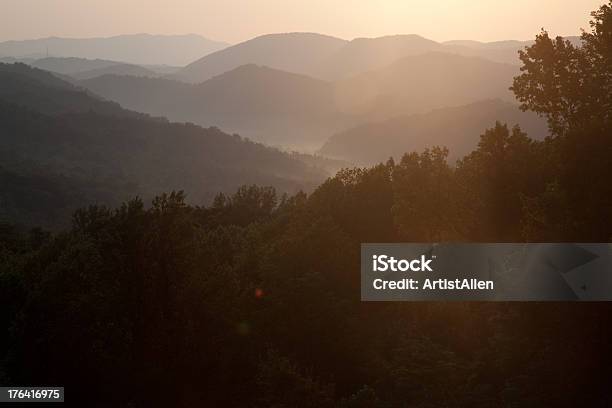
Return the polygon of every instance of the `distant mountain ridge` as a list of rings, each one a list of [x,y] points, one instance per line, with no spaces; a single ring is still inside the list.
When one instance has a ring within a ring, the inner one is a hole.
[[[229,44],[217,41],[210,40],[196,34],[180,35],[167,35],[133,34],[102,38],[62,38],[56,37],[28,40],[0,42],[0,57],[32,57],[38,59],[49,56],[58,57],[71,57],[93,59],[103,59],[140,65],[144,64],[153,65],[157,64],[183,66],[196,60],[203,56],[227,47]]]
[[[42,220],[65,223],[72,210],[93,203],[115,204],[138,194],[146,200],[163,192],[183,189],[189,192],[190,201],[197,203],[209,202],[219,191],[228,193],[245,184],[271,185],[284,192],[312,189],[327,177],[328,173],[316,166],[316,157],[302,158],[230,135],[216,128],[203,128],[190,124],[180,124],[123,109],[116,103],[105,101],[47,72],[21,64],[0,64],[0,179],[5,180],[8,188],[0,190],[0,222],[6,217],[27,225],[40,224]],[[60,208],[18,204],[44,201],[46,196],[53,197],[53,202],[62,203]],[[324,166],[335,165],[327,160]]]
[[[442,46],[436,42],[414,34],[408,35],[398,35],[373,38],[357,38],[347,43],[342,48],[325,60],[315,73],[315,76],[331,80],[342,79],[368,71],[381,68],[395,62],[401,58],[441,50]]]
[[[406,152],[419,151],[435,146],[444,146],[449,148],[451,159],[457,159],[473,150],[476,146],[480,136],[486,129],[494,126],[497,120],[512,126],[517,124],[533,138],[542,139],[549,134],[545,120],[530,112],[521,112],[516,104],[498,100],[488,100],[461,106],[437,109],[424,114],[406,115],[395,117],[384,121],[365,124],[333,135],[318,152],[325,156],[345,160],[358,165],[369,165],[386,161],[390,156],[398,160]]]
[[[252,63],[278,69],[307,75],[324,80],[335,80],[342,79],[371,70],[381,68],[405,57],[432,52],[439,52],[478,57],[500,63],[519,65],[518,50],[530,45],[531,41],[502,41],[487,43],[472,41],[451,41],[440,43],[415,34],[387,36],[375,38],[357,38],[350,41],[314,33],[283,33],[264,35],[229,47],[201,58],[193,62],[175,74],[172,78],[197,84],[239,66]],[[579,43],[579,37],[566,37],[574,43]]]
[[[532,45],[535,41],[531,40],[525,41],[507,40],[488,42],[484,42],[469,40],[457,40],[453,41],[447,41],[443,43],[447,52],[452,52],[467,56],[473,56],[488,59],[492,61],[515,65],[520,65],[520,61],[518,55],[518,51]],[[577,46],[581,45],[581,40],[579,36],[569,36],[564,38]]]
[[[88,59],[72,57],[46,57],[27,63],[32,67],[65,75],[72,75],[81,72],[108,67],[117,64],[121,64],[119,62],[101,59]]]
[[[314,33],[284,33],[282,34],[272,34],[260,36],[202,57],[188,65],[174,75],[174,79],[195,83],[202,82],[216,76],[232,70],[240,66],[249,64],[264,65],[275,69],[312,76],[313,71],[317,70],[320,63],[344,46],[348,41],[333,37]]]
[[[338,81],[332,82],[254,64],[243,65],[198,84],[190,84],[174,80],[112,76],[104,76],[80,82],[80,84],[95,93],[131,109],[158,116],[166,116],[173,120],[192,122],[205,126],[214,125],[264,143],[310,152],[319,148],[330,135],[360,124],[411,113],[422,113],[432,109],[475,102],[482,99],[500,98],[510,101],[514,99],[509,89],[513,77],[518,71],[518,67],[494,62],[480,58],[441,53],[429,53],[402,58],[388,66]]]
[[[29,63],[30,66],[68,76],[77,80],[93,78],[99,76],[107,74],[126,75],[154,77],[164,75],[164,74],[156,72],[152,69],[146,68],[139,65],[130,64],[113,61],[97,59],[93,60],[71,57],[67,58],[51,57],[39,59]]]
[[[272,145],[278,145],[303,151],[313,151],[331,134],[353,123],[336,110],[333,84],[306,76],[255,65],[248,64],[224,73],[199,84],[189,84],[173,80],[114,76],[108,75],[80,82],[82,86],[110,100],[116,101],[129,108],[154,115],[162,115],[177,121],[192,122],[205,126],[215,126]]]
[[[0,64],[0,101],[27,108],[46,115],[55,115],[69,113],[97,112],[101,114],[119,117],[135,117],[144,118],[148,115],[123,109],[118,103],[104,100],[87,92],[83,89],[61,79],[50,72],[34,68],[17,62],[16,64]]]
[[[342,112],[362,115],[366,114],[370,119],[382,119],[405,114],[426,112],[437,108],[467,104],[481,100],[498,98],[508,101],[514,101],[514,96],[509,89],[512,84],[513,77],[519,73],[519,68],[512,65],[499,63],[477,57],[470,57],[450,53],[433,52],[402,58],[385,67],[360,74],[336,83],[336,101]]]
[[[532,45],[534,42],[534,40],[528,40],[524,41],[518,40],[505,40],[485,42],[473,40],[451,40],[442,42],[442,44],[447,45],[456,45],[463,46],[471,48],[490,48],[488,49],[497,48],[520,48]],[[563,37],[574,45],[578,45],[582,42],[579,36],[567,36]]]

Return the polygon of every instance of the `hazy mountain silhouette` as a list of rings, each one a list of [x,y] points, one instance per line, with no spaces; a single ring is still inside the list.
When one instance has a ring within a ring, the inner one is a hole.
[[[435,110],[425,114],[405,115],[380,122],[367,124],[336,134],[330,138],[320,150],[320,154],[345,160],[361,165],[368,165],[384,161],[391,157],[399,159],[404,152],[420,151],[435,145],[449,147],[451,159],[459,158],[473,150],[476,146],[483,130],[494,126],[496,121],[506,122],[511,126],[517,124],[533,138],[541,139],[548,134],[546,122],[533,113],[520,112],[517,105],[499,100],[487,100],[463,106]]]
[[[229,44],[210,40],[196,34],[164,36],[166,35],[136,34],[132,35],[122,35],[105,38],[87,38],[83,39],[50,37],[41,39],[0,42],[0,56],[15,57],[31,57],[40,58],[46,56],[87,58],[92,59],[102,59],[125,62],[135,64],[162,64],[183,66],[203,56],[227,47]]]
[[[456,46],[461,46],[470,48],[483,49],[488,49],[505,48],[518,49],[533,44],[533,40],[526,41],[510,40],[506,40],[490,42],[484,42],[473,40],[451,40],[441,43],[445,45]]]
[[[0,63],[10,64],[17,63],[22,63],[29,64],[37,60],[36,58],[31,58],[23,57],[25,58],[7,57],[1,57],[0,55]]]
[[[461,46],[478,49],[513,49],[517,50],[531,45],[535,42],[532,40],[523,41],[515,40],[505,40],[486,42],[471,40],[451,40],[441,43],[444,45],[457,46]],[[563,38],[575,45],[581,45],[581,40],[579,36],[567,36]]]
[[[80,82],[83,86],[108,99],[116,101],[128,108],[156,115],[162,115],[176,121],[189,121],[207,126],[214,125],[269,144],[277,144],[305,150],[317,148],[331,134],[343,128],[349,123],[344,115],[339,114],[335,107],[333,87],[331,83],[301,75],[249,64],[235,69],[196,85],[163,79],[151,79],[122,76],[104,76]]]
[[[327,173],[313,166],[315,158],[308,164],[296,157],[225,133],[216,128],[205,129],[194,125],[173,123],[124,110],[115,103],[102,101],[47,72],[19,64],[10,65],[2,64],[0,68],[0,162],[12,181],[22,176],[36,184],[43,174],[45,180],[54,179],[49,188],[57,192],[57,179],[72,185],[91,183],[97,193],[75,201],[65,198],[70,204],[83,205],[83,200],[92,202],[108,194],[120,200],[136,195],[147,197],[174,189],[186,189],[194,202],[208,201],[219,191],[229,192],[244,184],[274,185],[282,191],[293,192],[314,187],[326,177]],[[10,190],[18,196],[3,197],[2,204],[19,202],[21,193],[36,196],[36,192],[25,188]],[[27,209],[23,209],[22,219],[28,218]],[[67,205],[72,211],[76,206]],[[12,207],[13,212],[20,207]]]
[[[29,65],[38,68],[60,74],[69,76],[75,79],[87,79],[107,74],[128,75],[154,77],[164,75],[153,70],[137,65],[124,63],[113,61],[96,59],[92,60],[72,57],[68,58],[50,57],[33,61]]]
[[[175,78],[181,80],[189,82],[202,82],[215,76],[243,65],[250,64],[264,65],[276,69],[303,74],[312,75],[324,60],[348,43],[344,40],[329,36],[311,33],[285,33],[264,35],[227,48],[208,55],[190,64],[176,74]]]
[[[169,75],[174,74],[179,71],[183,67],[173,65],[161,64],[141,64],[137,66],[139,66],[154,72],[160,76],[165,76]]]
[[[356,74],[386,66],[403,57],[441,50],[443,46],[435,41],[429,40],[417,35],[397,35],[374,38],[358,38],[351,41],[328,58],[324,60],[318,69],[313,75],[331,80],[343,78]]]
[[[429,53],[403,58],[384,68],[355,76],[337,83],[336,90],[338,107],[345,113],[363,115],[376,119],[382,119],[410,113],[422,113],[440,107],[461,105],[485,99],[498,98],[510,101],[515,100],[508,88],[512,85],[512,79],[519,71],[518,67],[494,62],[480,58],[441,53]]]
[[[151,70],[138,65],[128,64],[116,64],[107,67],[90,70],[73,74],[72,77],[78,80],[94,78],[104,75],[128,75],[140,77],[157,77],[161,75]]]
[[[72,57],[48,57],[35,60],[29,63],[30,66],[44,70],[66,75],[72,75],[81,72],[105,68],[122,63],[114,61],[99,59],[88,59]]]
[[[313,33],[289,33],[264,35],[208,55],[194,62],[175,74],[174,78],[188,82],[202,82],[214,76],[243,65],[253,63],[291,72],[299,73],[326,80],[337,80],[367,71],[384,67],[402,58],[432,52],[440,52],[479,57],[496,62],[519,65],[518,50],[532,43],[531,41],[502,41],[486,43],[475,41],[450,41],[443,43],[436,42],[417,35],[398,35],[373,38],[359,38],[349,41]],[[579,42],[579,37],[566,37],[573,42]]]
[[[314,76],[332,80],[346,78],[350,76],[386,66],[406,57],[433,52],[439,52],[478,57],[492,61],[515,65],[519,65],[518,51],[532,44],[534,41],[501,41],[485,43],[476,41],[449,41],[442,43],[436,42],[414,34],[412,35],[398,35],[373,38],[358,38],[351,41],[323,62],[318,71],[312,72]],[[579,43],[579,37],[566,37],[574,43]]]
[[[516,65],[520,65],[520,61],[518,57],[518,51],[532,45],[534,41],[521,41],[511,40],[488,42],[482,42],[470,40],[456,40],[443,43],[446,52],[452,52],[467,56],[475,56],[488,59],[492,61]],[[580,45],[580,37],[575,36],[564,37],[575,45]]]
[[[361,38],[350,41],[342,40],[338,38],[309,33],[289,33],[264,35],[209,55],[189,65],[175,75],[177,79],[192,82],[200,82],[238,66],[253,63],[291,72],[299,73],[327,80],[342,78],[371,69],[387,65],[402,57],[442,49],[443,45],[416,35],[403,35],[374,38]]]
[[[268,144],[279,145],[305,151],[314,151],[332,134],[363,123],[411,113],[422,113],[436,108],[461,105],[485,99],[500,98],[512,101],[513,97],[508,89],[518,68],[511,65],[496,63],[479,58],[440,53],[430,53],[403,58],[388,66],[335,82],[329,82],[270,68],[249,64],[219,75],[200,84],[189,84],[173,80],[112,76],[104,76],[81,82],[83,86],[108,99],[113,100],[128,108],[154,115],[162,115],[178,121],[188,121],[207,126],[214,125]]]
[[[488,43],[470,40],[457,40],[455,41],[448,41],[443,43],[445,51],[465,56],[473,56],[487,59],[492,61],[497,62],[515,65],[520,65],[520,60],[517,52],[527,46],[531,45],[534,41],[517,41],[513,40],[492,42]]]

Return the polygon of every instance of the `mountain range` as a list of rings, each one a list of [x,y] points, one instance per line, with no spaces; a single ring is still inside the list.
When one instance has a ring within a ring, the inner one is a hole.
[[[412,34],[350,41],[312,33],[269,34],[232,46],[210,42],[198,36],[160,36],[138,35],[86,40],[52,39],[0,43],[0,60],[12,63],[0,65],[0,178],[5,188],[0,194],[0,217],[15,220],[27,225],[49,225],[51,219],[63,223],[74,208],[93,203],[115,204],[137,194],[147,199],[167,190],[186,189],[192,202],[209,202],[217,192],[228,192],[246,183],[272,185],[285,193],[314,187],[342,165],[368,165],[439,144],[448,147],[453,161],[473,149],[482,131],[499,121],[520,125],[531,137],[540,138],[547,136],[546,124],[538,116],[521,112],[508,88],[519,71],[517,51],[531,42],[509,41],[490,43],[455,41],[440,43]],[[286,153],[269,145],[303,152]],[[47,46],[53,56],[46,57]]]
[[[0,101],[32,110],[47,115],[57,115],[69,113],[77,113],[96,112],[103,115],[118,117],[127,117],[148,118],[148,115],[123,109],[118,103],[104,100],[93,96],[85,90],[81,89],[49,72],[31,67],[20,63],[14,64],[0,64]]]
[[[162,65],[150,65],[144,66],[113,61],[97,59],[93,60],[80,58],[68,57],[49,57],[32,61],[27,65],[70,77],[79,80],[92,78],[108,74],[138,76],[155,77],[167,75],[169,73],[174,72],[173,67]]]
[[[473,57],[478,57],[505,64],[519,65],[518,51],[533,42],[508,41],[485,43],[473,41],[454,41],[441,43],[427,39],[417,35],[399,35],[374,38],[359,38],[349,41],[329,36],[312,33],[285,33],[264,35],[226,48],[203,57],[191,63],[175,74],[175,79],[194,83],[201,82],[245,64],[264,65],[273,68],[302,74],[329,81],[346,78],[363,72],[382,68],[402,58],[430,52],[441,52]],[[571,42],[579,42],[578,37],[567,37]]]
[[[385,67],[333,82],[268,67],[249,64],[238,67],[198,84],[190,84],[170,79],[107,75],[81,81],[80,85],[103,97],[117,102],[130,109],[179,121],[187,121],[206,126],[216,126],[268,144],[304,151],[315,151],[333,134],[357,125],[405,114],[425,112],[432,109],[471,103],[485,99],[497,98],[512,101],[513,97],[509,90],[513,76],[519,71],[516,66],[494,62],[480,58],[443,53],[427,53],[403,58]]]
[[[173,80],[107,75],[82,81],[80,85],[105,98],[115,101],[128,108],[154,115],[165,116],[175,121],[192,122],[205,126],[215,126],[270,145],[277,145],[304,151],[312,151],[319,147],[330,134],[354,123],[353,119],[341,114],[336,108],[333,84],[306,76],[250,64],[233,69],[199,84],[189,84]]]
[[[542,139],[548,135],[548,128],[545,120],[530,112],[521,112],[516,104],[500,100],[486,100],[462,106],[438,109],[422,114],[404,115],[382,121],[365,124],[333,135],[317,153],[325,156],[345,160],[358,165],[370,165],[383,162],[392,157],[398,161],[404,153],[414,151],[419,152],[434,146],[443,146],[448,148],[451,161],[458,159],[476,148],[480,136],[485,129],[494,127],[497,120],[510,126],[519,125],[531,138]]]
[[[38,59],[51,56],[56,57],[71,57],[91,59],[101,59],[136,64],[183,66],[203,56],[227,47],[230,44],[211,40],[195,34],[181,35],[166,35],[135,34],[131,35],[122,35],[105,38],[65,38],[53,37],[28,40],[0,42],[0,57],[34,58]]]
[[[466,104],[485,99],[498,98],[512,102],[515,98],[509,90],[514,76],[519,73],[519,68],[512,65],[494,62],[486,59],[439,52],[433,52],[401,58],[385,67],[354,76],[336,83],[336,101],[340,110],[347,113],[366,115],[369,120],[384,119],[403,114],[423,113],[436,108]]]
[[[76,208],[97,202],[113,204],[137,195],[147,199],[166,191],[184,189],[192,202],[209,202],[217,192],[229,192],[244,184],[272,185],[281,191],[291,192],[313,188],[329,174],[317,166],[317,158],[292,155],[227,134],[216,128],[204,128],[191,124],[170,123],[164,119],[126,110],[115,103],[106,101],[47,72],[20,64],[0,64],[0,174],[7,186],[0,194],[0,217],[15,220],[27,225],[44,225],[65,223],[70,213]],[[64,203],[60,206],[48,206],[50,202]],[[24,201],[32,205],[21,206]]]

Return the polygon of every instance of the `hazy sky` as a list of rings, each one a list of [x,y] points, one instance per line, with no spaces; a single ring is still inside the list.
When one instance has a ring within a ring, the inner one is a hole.
[[[580,28],[587,28],[590,12],[606,0],[192,0],[0,0],[0,40],[37,38],[50,36],[73,37],[89,37],[146,32],[156,34],[175,34],[196,33],[214,39],[236,43],[264,33],[302,31],[325,33],[347,39],[395,34],[419,34],[438,41],[453,39],[473,39],[487,41],[506,39],[531,39],[542,26],[557,35],[578,35]]]

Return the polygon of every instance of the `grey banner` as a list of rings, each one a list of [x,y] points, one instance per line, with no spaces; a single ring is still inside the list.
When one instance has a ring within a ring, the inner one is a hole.
[[[442,244],[422,243],[400,244],[361,244],[361,300],[366,301],[602,301],[612,301],[612,243],[549,243],[527,244],[490,243],[472,244],[446,243]]]
[[[10,402],[14,403],[19,402],[64,402],[64,387],[51,387],[53,386],[45,387],[38,386],[34,387],[0,387],[0,403],[6,402]]]

